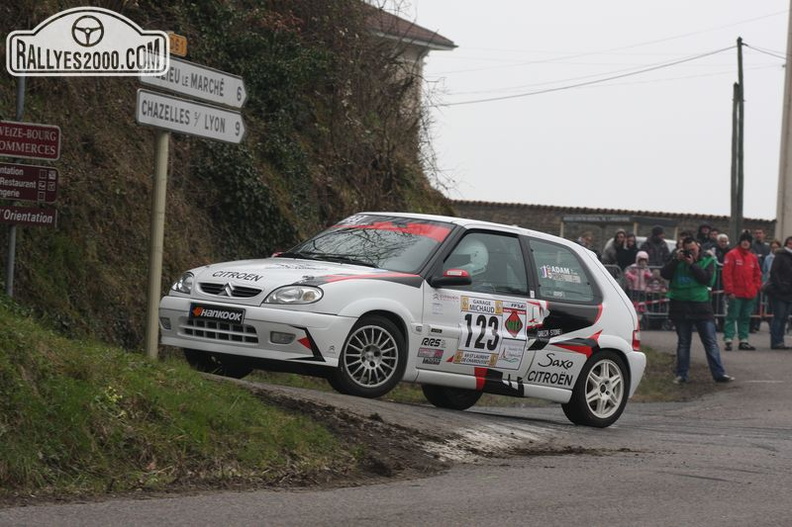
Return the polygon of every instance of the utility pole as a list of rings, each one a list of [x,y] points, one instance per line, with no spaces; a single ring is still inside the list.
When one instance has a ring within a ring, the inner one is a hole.
[[[778,185],[778,192],[776,217],[775,238],[783,241],[786,236],[792,235],[792,160],[789,155],[792,151],[792,131],[790,127],[790,123],[792,108],[792,69],[787,58],[785,77],[785,83],[783,103],[783,108]],[[792,0],[790,0],[790,13],[788,23],[787,50],[787,57],[792,56]]]
[[[730,236],[731,242],[735,245],[742,230],[743,216],[744,176],[743,168],[744,162],[743,148],[744,144],[744,86],[743,81],[742,38],[738,37],[737,41],[738,61],[738,82],[734,84],[733,99],[733,120],[732,125],[733,129],[732,142],[732,182]]]

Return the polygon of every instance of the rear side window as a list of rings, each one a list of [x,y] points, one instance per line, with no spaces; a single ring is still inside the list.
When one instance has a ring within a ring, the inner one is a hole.
[[[565,246],[538,240],[529,240],[539,288],[537,293],[540,298],[578,302],[592,302],[595,298],[595,291],[591,284],[586,269],[574,251]]]

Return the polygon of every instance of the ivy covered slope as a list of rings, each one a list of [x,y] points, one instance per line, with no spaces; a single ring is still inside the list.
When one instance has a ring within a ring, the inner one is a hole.
[[[430,185],[420,163],[421,117],[415,106],[405,103],[420,86],[397,74],[398,63],[393,45],[377,39],[366,30],[363,4],[358,0],[301,0],[275,1],[211,0],[160,2],[141,0],[134,2],[96,1],[92,5],[117,10],[146,29],[172,30],[188,38],[188,60],[243,76],[249,95],[243,113],[248,132],[243,144],[236,146],[173,134],[170,146],[163,280],[163,292],[182,270],[214,261],[264,256],[283,248],[349,214],[362,210],[403,210],[419,212],[452,213],[446,199]],[[57,228],[18,228],[14,298],[53,320],[69,336],[91,336],[137,350],[143,343],[147,283],[152,181],[154,166],[154,131],[135,124],[135,100],[139,82],[134,78],[28,78],[23,120],[57,125],[62,129],[62,156],[54,165],[60,170]],[[51,15],[84,2],[21,0],[0,5],[0,26],[3,36],[15,29],[31,29]],[[15,121],[17,80],[4,72],[0,77],[0,118]],[[5,253],[7,229],[2,226],[0,240]]]

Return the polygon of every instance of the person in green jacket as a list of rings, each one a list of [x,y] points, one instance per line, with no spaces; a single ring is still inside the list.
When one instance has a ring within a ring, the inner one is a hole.
[[[726,374],[721,358],[716,333],[715,319],[710,296],[711,288],[715,280],[715,258],[706,253],[702,254],[699,245],[693,237],[686,237],[682,242],[682,248],[676,252],[675,257],[665,264],[661,270],[661,276],[670,281],[668,295],[669,301],[669,317],[675,325],[678,338],[677,349],[677,358],[675,384],[689,382],[690,351],[692,340],[692,331],[694,326],[699,334],[713,379],[717,382],[732,382],[734,378]]]

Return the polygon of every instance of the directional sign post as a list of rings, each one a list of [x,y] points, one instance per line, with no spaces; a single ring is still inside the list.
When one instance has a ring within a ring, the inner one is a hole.
[[[48,160],[57,160],[60,156],[61,138],[60,127],[51,125],[8,121],[0,121],[0,156],[6,156],[18,158],[26,158]]]
[[[245,125],[239,110],[248,98],[243,78],[184,60],[171,57],[169,70],[162,76],[140,76],[140,82],[147,86],[158,88],[210,103],[206,104],[143,89],[137,90],[136,119],[138,123],[158,128],[155,152],[155,179],[152,197],[151,242],[146,335],[146,353],[151,358],[157,358],[159,328],[158,311],[161,281],[168,151],[170,131],[237,144],[241,142],[245,134]]]
[[[237,144],[243,139],[245,131],[245,124],[240,113],[155,92],[139,89],[137,97],[136,112],[136,119],[138,123],[152,126],[166,130]]]
[[[171,58],[169,71],[161,76],[140,76],[140,82],[146,85],[156,87],[216,104],[236,108],[241,108],[247,100],[247,94],[243,78],[181,59]]]
[[[0,198],[9,200],[30,201],[49,203],[54,203],[57,196],[59,171],[55,168],[42,166],[0,163]]]

